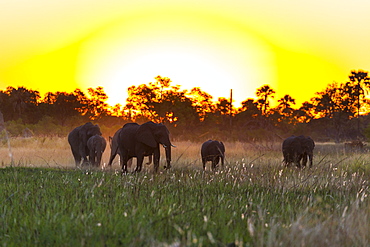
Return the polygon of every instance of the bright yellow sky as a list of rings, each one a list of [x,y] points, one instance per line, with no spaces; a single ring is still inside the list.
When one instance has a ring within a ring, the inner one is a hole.
[[[172,1],[74,0],[0,0],[0,90],[10,86],[25,86],[43,93],[51,91],[72,91],[76,88],[103,87],[108,95],[110,104],[125,103],[127,87],[150,82],[158,75],[171,78],[174,84],[179,84],[185,90],[196,86],[216,97],[228,97],[232,88],[236,104],[250,97],[254,97],[256,89],[267,83],[277,92],[278,99],[288,93],[300,103],[311,98],[333,81],[345,82],[351,70],[370,70],[370,2],[363,0],[342,1],[326,0],[285,0],[281,1],[255,0],[202,1],[196,0]]]

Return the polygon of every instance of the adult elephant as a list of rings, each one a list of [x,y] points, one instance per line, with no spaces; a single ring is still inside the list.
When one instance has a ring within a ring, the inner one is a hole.
[[[225,147],[223,143],[215,140],[209,140],[205,142],[204,142],[201,147],[201,155],[203,166],[203,170],[205,170],[207,161],[211,161],[212,163],[212,170],[215,170],[219,162],[219,161],[221,157],[221,163],[223,167],[224,165],[225,151]]]
[[[154,171],[157,172],[159,167],[160,153],[160,143],[165,149],[167,166],[166,164],[165,168],[168,169],[171,167],[171,146],[173,146],[170,141],[169,136],[169,132],[165,125],[161,124],[157,124],[150,121],[140,125],[136,123],[129,123],[125,124],[119,134],[118,142],[118,148],[120,153],[122,157],[120,161],[123,173],[127,173],[127,163],[129,159],[136,157],[137,161],[135,172],[140,172],[142,169],[142,165],[144,156],[148,156],[153,155]]]
[[[70,132],[68,136],[68,141],[70,145],[75,161],[76,166],[80,166],[82,160],[83,163],[88,162],[87,155],[88,157],[89,151],[89,150],[87,146],[87,142],[89,138],[95,135],[102,135],[99,125],[95,125],[90,122],[89,122],[85,124],[77,127]]]
[[[300,136],[295,136],[293,135],[284,140],[282,145],[282,149],[284,160],[283,162],[288,166],[290,163],[294,163],[298,168],[305,167],[307,163],[307,160],[309,160],[309,166],[312,167],[313,159],[313,152],[315,145],[314,141],[309,137],[306,137],[302,135]]]
[[[122,127],[115,132],[115,133],[113,137],[109,136],[109,142],[111,150],[108,166],[111,166],[117,154],[120,156],[120,161],[122,158],[119,148],[119,137],[122,130]],[[146,165],[150,165],[152,162],[152,155],[150,155],[149,158],[148,163],[147,161]],[[130,168],[132,164],[132,159],[129,159],[127,163],[127,166]]]
[[[100,135],[95,135],[91,137],[90,137],[87,142],[87,146],[89,150],[89,160],[91,165],[94,166],[98,167],[100,166],[103,153],[105,150],[106,146],[106,142],[105,138]]]

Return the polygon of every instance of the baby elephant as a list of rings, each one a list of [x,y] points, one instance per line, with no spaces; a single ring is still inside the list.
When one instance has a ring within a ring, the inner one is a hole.
[[[103,153],[106,147],[106,141],[103,136],[97,135],[93,135],[95,136],[90,137],[87,142],[87,146],[89,150],[89,160],[91,165],[94,166],[99,167],[101,162],[102,156]]]
[[[203,170],[205,170],[207,161],[211,161],[212,163],[212,170],[215,170],[219,162],[219,161],[221,157],[221,162],[222,166],[224,166],[225,148],[224,144],[221,142],[212,140],[208,140],[202,144],[201,150],[201,154],[203,166]]]

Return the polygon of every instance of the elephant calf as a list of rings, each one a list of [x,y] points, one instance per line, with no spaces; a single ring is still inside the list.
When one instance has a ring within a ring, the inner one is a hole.
[[[103,136],[97,135],[93,135],[95,136],[90,137],[87,142],[87,146],[89,150],[89,160],[91,165],[94,166],[99,167],[101,163],[102,155],[105,150],[106,146],[106,141]]]
[[[207,161],[211,161],[212,163],[212,170],[215,170],[219,162],[219,161],[221,157],[221,162],[222,166],[224,166],[225,148],[224,144],[221,142],[213,140],[208,140],[202,144],[201,151],[201,155],[203,166],[203,170],[205,170]]]
[[[282,148],[282,149],[284,160],[283,162],[288,166],[290,163],[294,163],[298,168],[305,167],[307,162],[307,159],[309,159],[309,166],[312,167],[313,157],[313,152],[315,145],[314,141],[309,137],[306,137],[302,135],[300,136],[296,136],[292,135],[294,136],[289,137],[283,141]],[[302,165],[301,163],[302,160]]]

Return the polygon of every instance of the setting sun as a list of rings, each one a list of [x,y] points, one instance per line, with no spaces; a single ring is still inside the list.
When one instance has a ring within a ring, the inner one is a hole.
[[[274,55],[269,45],[258,37],[251,34],[243,27],[217,16],[207,15],[201,15],[197,13],[170,12],[169,14],[165,12],[148,13],[145,17],[139,16],[133,16],[122,20],[108,28],[96,33],[85,42],[80,59],[79,81],[83,82],[85,86],[98,85],[102,82],[107,82],[106,91],[113,101],[121,101],[125,99],[127,88],[131,85],[137,85],[152,81],[157,74],[171,78],[173,82],[187,89],[200,85],[203,89],[216,97],[227,96],[227,92],[232,88],[237,89],[235,97],[239,102],[245,98],[254,96],[255,88],[255,82],[275,82],[275,72]],[[267,69],[272,73],[265,74],[262,68]]]
[[[200,87],[214,97],[229,97],[230,88],[234,90],[234,100],[237,105],[242,101],[255,96],[256,89],[267,84],[276,90],[277,98],[289,93],[299,104],[309,99],[331,82],[347,80],[348,74],[352,69],[370,69],[368,45],[370,37],[362,28],[370,22],[368,13],[370,4],[361,3],[362,8],[351,11],[356,4],[335,1],[300,3],[257,1],[248,2],[236,0],[230,2],[196,1],[179,1],[175,3],[144,1],[139,1],[128,4],[121,1],[68,1],[47,4],[41,0],[19,4],[11,2],[2,4],[0,22],[8,24],[0,26],[0,35],[7,38],[0,40],[0,89],[9,86],[25,86],[41,92],[81,89],[102,86],[109,97],[109,104],[125,104],[128,86],[149,83],[158,75],[170,78],[174,84],[186,89]]]

